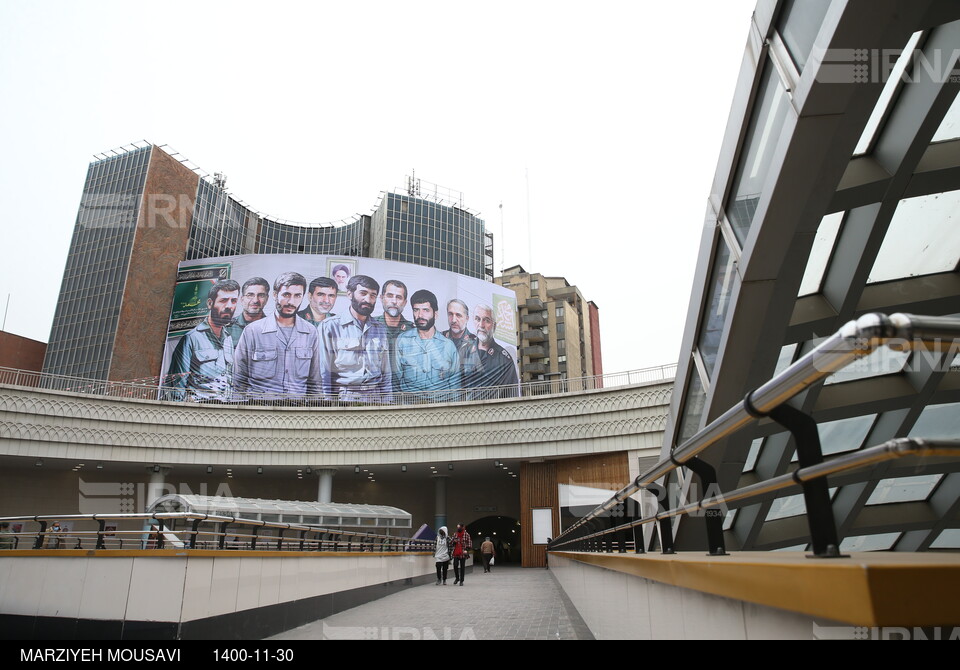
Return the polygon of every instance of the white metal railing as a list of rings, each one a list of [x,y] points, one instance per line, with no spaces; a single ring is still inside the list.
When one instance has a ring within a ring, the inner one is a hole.
[[[229,516],[189,512],[154,512],[150,513],[45,515],[0,517],[0,549],[161,549],[165,548],[269,550],[278,551],[349,551],[412,552],[433,551],[434,540],[369,532],[356,528],[332,528],[315,525],[272,522]],[[62,530],[55,523],[71,524]]]
[[[525,398],[544,395],[575,394],[593,390],[630,385],[672,381],[676,371],[676,365],[672,364],[624,372],[569,379],[554,379],[523,383],[518,385],[408,393],[377,394],[365,392],[350,398],[334,398],[324,395],[299,395],[240,393],[230,394],[230,401],[215,400],[177,388],[159,385],[156,379],[141,381],[105,381],[8,368],[0,368],[0,385],[36,388],[107,397],[153,400],[169,400],[198,403],[246,404],[294,407],[339,407],[365,405],[416,405],[496,399]]]

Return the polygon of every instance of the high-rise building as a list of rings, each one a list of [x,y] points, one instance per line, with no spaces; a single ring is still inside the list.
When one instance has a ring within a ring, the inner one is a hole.
[[[493,241],[482,220],[463,206],[463,195],[409,178],[404,191],[385,193],[375,212],[334,223],[298,225],[261,214],[228,193],[222,176],[202,176],[160,147],[147,144],[99,156],[89,167],[44,362],[44,372],[93,379],[130,380],[159,375],[178,261],[244,254],[334,254],[402,261],[493,281]]]
[[[603,375],[599,325],[599,310],[593,302],[585,299],[577,287],[572,285],[563,277],[550,277],[528,272],[521,266],[517,265],[505,270],[494,282],[516,292],[520,314],[521,360],[522,382],[552,381]]]

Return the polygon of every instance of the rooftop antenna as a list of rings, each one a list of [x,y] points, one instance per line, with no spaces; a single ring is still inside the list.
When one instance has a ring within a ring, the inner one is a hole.
[[[504,224],[503,205],[502,200],[499,204],[500,222],[500,235],[501,255],[500,262],[500,274],[503,275],[503,272],[505,263],[504,258],[505,254]]]
[[[415,174],[415,169],[411,169],[411,175],[407,179],[407,191],[409,196],[416,197],[420,197],[420,182],[416,179]]]
[[[528,257],[531,268],[535,267],[533,261],[532,232],[530,208],[530,190],[529,169],[525,167],[526,195],[527,219],[528,245]],[[535,270],[531,270],[532,273]]]

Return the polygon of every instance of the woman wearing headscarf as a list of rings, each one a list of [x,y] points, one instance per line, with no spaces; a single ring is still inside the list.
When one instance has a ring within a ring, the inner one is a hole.
[[[448,570],[451,558],[448,534],[448,530],[446,526],[442,526],[438,532],[435,548],[435,556],[437,575],[437,580],[436,585],[446,584]]]

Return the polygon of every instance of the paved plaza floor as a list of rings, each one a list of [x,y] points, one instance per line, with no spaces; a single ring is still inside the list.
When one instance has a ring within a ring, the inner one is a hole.
[[[269,638],[273,640],[310,640],[333,639],[365,640],[400,639],[557,640],[594,639],[582,619],[547,569],[498,566],[486,575],[478,565],[466,578],[463,586],[454,585],[452,569],[446,586],[427,585],[414,587]]]

